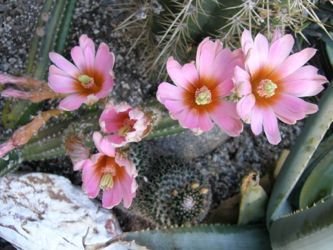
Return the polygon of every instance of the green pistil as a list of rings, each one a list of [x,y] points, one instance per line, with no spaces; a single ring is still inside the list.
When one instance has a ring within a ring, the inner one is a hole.
[[[84,74],[85,75],[80,75],[78,78],[79,81],[83,87],[90,87],[94,84],[94,80],[93,78],[89,76]]]

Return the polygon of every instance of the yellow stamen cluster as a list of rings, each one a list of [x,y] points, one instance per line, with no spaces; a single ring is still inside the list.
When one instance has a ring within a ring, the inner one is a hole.
[[[212,102],[212,95],[210,90],[205,86],[204,86],[199,89],[196,90],[195,95],[195,103],[198,105],[206,105]]]
[[[265,80],[261,80],[258,87],[257,88],[257,92],[260,97],[269,98],[275,95],[275,92],[277,88],[277,85],[272,81],[268,79],[263,79]]]
[[[101,177],[100,183],[99,185],[102,190],[111,189],[113,186],[113,177],[111,173],[105,173],[107,174],[103,174],[102,179]]]

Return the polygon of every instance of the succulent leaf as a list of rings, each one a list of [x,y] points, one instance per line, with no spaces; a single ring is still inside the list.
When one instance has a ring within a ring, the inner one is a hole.
[[[331,196],[328,200],[319,202],[314,206],[308,209],[302,210],[290,215],[285,216],[273,221],[269,231],[273,249],[282,249],[287,250],[302,249],[306,250],[319,249],[331,249],[333,244],[333,216],[332,212],[333,208],[333,199]]]
[[[306,180],[304,184],[300,194],[299,207],[303,209],[309,206],[311,206],[315,203],[324,198],[331,195],[333,192],[333,147],[324,157],[320,159],[320,161],[314,166],[313,170]]]
[[[296,141],[295,145],[292,149],[285,162],[279,175],[278,176],[269,201],[266,221],[269,227],[270,223],[285,214],[291,213],[292,209],[287,199],[297,183],[322,139],[333,121],[333,88],[330,84],[326,90],[320,101],[318,113],[308,118],[302,133]]]
[[[117,240],[134,241],[138,244],[146,247],[149,249],[158,249],[162,250],[173,249],[180,249],[184,250],[188,249],[197,250],[202,249],[221,250],[225,249],[232,250],[259,250],[271,249],[267,233],[265,227],[261,225],[255,226],[240,226],[218,225],[201,225],[197,226],[173,228],[147,231],[122,233]]]

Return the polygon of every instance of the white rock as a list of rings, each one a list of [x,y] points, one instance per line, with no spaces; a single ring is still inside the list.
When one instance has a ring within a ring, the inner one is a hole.
[[[80,189],[73,186],[70,181],[63,177],[54,175],[39,173],[20,175],[10,175],[0,178],[0,236],[11,243],[17,248],[27,250],[34,250],[45,249],[50,250],[57,249],[84,249],[83,240],[86,245],[92,245],[108,241],[121,233],[118,223],[114,215],[108,210],[102,208],[87,197]],[[111,249],[119,249],[116,245]]]

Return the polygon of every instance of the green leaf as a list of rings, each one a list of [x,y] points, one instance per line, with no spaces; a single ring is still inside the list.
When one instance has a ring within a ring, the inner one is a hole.
[[[333,199],[331,196],[327,201],[323,202],[323,201],[310,208],[282,218],[278,219],[272,223],[270,230],[270,236],[273,249],[294,250],[294,249],[311,250],[315,249],[326,250],[332,249],[333,243]]]
[[[299,203],[299,208],[303,209],[324,198],[331,195],[333,190],[333,149],[327,154],[317,163],[309,177],[307,178],[301,191]]]
[[[119,240],[124,241],[134,241],[141,246],[145,246],[149,249],[170,250],[172,249],[183,250],[200,250],[204,249],[215,250],[260,250],[271,249],[269,239],[264,225],[248,226],[209,225],[198,225],[200,226],[173,228],[174,229],[166,229],[136,232],[132,232],[124,233],[117,238],[111,241],[111,243]]]
[[[290,214],[292,211],[291,207],[287,200],[292,191],[300,178],[326,132],[330,126],[333,120],[333,89],[330,85],[326,90],[320,101],[319,107],[319,111],[315,114],[308,118],[301,135],[298,137],[296,142],[285,162],[273,188],[272,194],[269,201],[266,222],[269,227],[271,222],[286,214]]]

